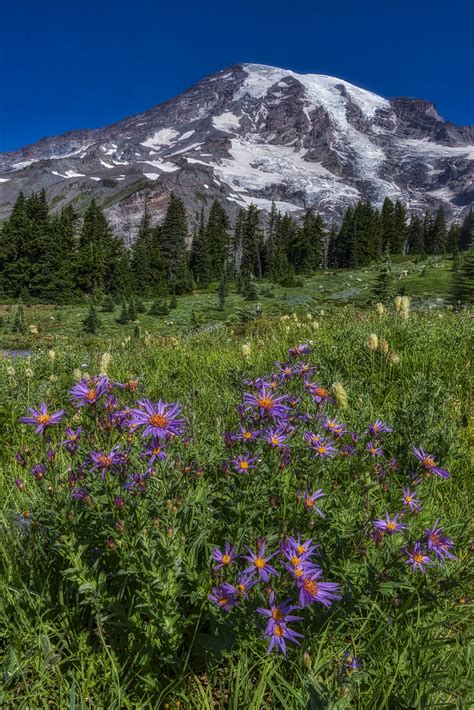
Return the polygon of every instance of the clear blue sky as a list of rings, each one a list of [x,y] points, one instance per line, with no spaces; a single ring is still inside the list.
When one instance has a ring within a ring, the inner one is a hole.
[[[474,123],[474,6],[471,0],[361,0],[327,0],[323,3],[312,0],[254,0],[214,2],[203,0],[42,0],[4,0],[0,16],[0,151],[12,150],[41,138],[77,128],[99,127],[148,108],[181,92],[204,76],[234,63],[249,62],[269,64],[304,72],[329,74],[342,78],[388,97],[399,95],[417,96],[433,100],[444,117],[459,123]]]

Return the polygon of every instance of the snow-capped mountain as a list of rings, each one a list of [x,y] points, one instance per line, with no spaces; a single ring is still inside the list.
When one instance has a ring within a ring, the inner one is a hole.
[[[310,206],[337,220],[346,207],[362,198],[380,206],[385,197],[400,198],[411,211],[423,211],[443,205],[448,215],[459,217],[474,203],[474,127],[462,127],[443,120],[432,103],[421,99],[399,98],[388,100],[335,77],[312,74],[304,75],[274,67],[250,64],[232,66],[200,81],[184,93],[145,112],[102,129],[74,131],[43,140],[12,153],[0,153],[0,217],[7,215],[20,189],[27,193],[44,188],[56,210],[71,202],[81,212],[93,196],[106,208],[109,217],[126,240],[132,240],[146,201],[154,216],[161,217],[171,189],[181,196],[192,213],[217,198],[227,205],[231,214],[253,202],[268,210],[273,199],[280,211],[300,211]]]

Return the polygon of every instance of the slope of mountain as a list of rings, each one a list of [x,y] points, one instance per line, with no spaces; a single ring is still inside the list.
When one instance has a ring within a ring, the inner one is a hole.
[[[132,240],[146,201],[154,216],[160,218],[173,189],[192,212],[216,198],[226,203],[232,213],[252,202],[267,210],[273,199],[282,211],[297,211],[312,206],[329,218],[338,219],[347,206],[362,198],[380,206],[385,197],[400,198],[412,212],[444,207],[449,216],[461,216],[474,202],[474,126],[461,127],[443,120],[429,101],[399,97],[390,101],[336,78],[322,75],[301,75],[288,70],[253,64],[236,65],[207,77],[182,94],[143,113],[101,129],[72,131],[58,137],[47,138],[13,153],[0,153],[0,217],[7,215],[20,189],[27,193],[44,188],[55,209],[72,203],[80,212],[94,196],[106,208],[109,217],[125,240]]]

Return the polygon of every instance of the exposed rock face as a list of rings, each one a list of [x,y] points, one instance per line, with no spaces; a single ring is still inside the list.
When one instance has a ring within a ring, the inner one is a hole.
[[[231,215],[252,202],[268,210],[273,199],[282,211],[299,211],[311,206],[330,219],[338,219],[347,206],[362,198],[380,206],[385,197],[400,198],[413,213],[443,206],[450,217],[460,217],[474,202],[474,127],[457,126],[442,119],[430,101],[406,98],[385,99],[336,78],[320,75],[302,75],[274,67],[246,64],[229,68],[204,79],[179,96],[138,115],[98,130],[73,131],[54,138],[46,138],[17,152],[0,154],[0,218],[7,215],[20,189],[27,193],[44,188],[56,210],[70,203],[80,212],[94,196],[106,209],[111,222],[128,243],[133,240],[146,201],[157,220],[162,216],[172,189],[184,200],[190,214],[217,199],[226,204]]]

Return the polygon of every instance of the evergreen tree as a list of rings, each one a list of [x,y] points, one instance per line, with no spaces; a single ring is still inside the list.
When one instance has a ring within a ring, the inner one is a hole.
[[[451,300],[455,303],[470,304],[474,304],[474,241],[463,257],[460,265],[458,271],[453,274],[451,289]]]
[[[169,314],[169,308],[166,302],[161,299],[156,299],[149,309],[149,315],[160,316],[164,316]]]
[[[461,229],[459,224],[453,222],[450,226],[447,236],[446,249],[447,252],[453,255],[459,252],[460,237],[460,233]]]
[[[226,265],[224,263],[221,268],[221,275],[218,289],[219,305],[219,310],[223,311],[225,307],[225,301],[228,294],[227,271]]]
[[[433,246],[431,241],[432,235],[432,228],[433,222],[431,213],[427,212],[425,215],[423,223],[423,232],[424,252],[427,254],[433,254]]]
[[[22,294],[28,295],[28,290],[30,278],[30,269],[28,251],[28,243],[30,235],[30,222],[27,213],[27,200],[21,191],[16,200],[9,218],[4,223],[0,233],[0,285],[3,295],[16,298]]]
[[[395,207],[390,198],[386,197],[383,203],[380,218],[380,252],[383,253],[392,251],[394,245],[398,244],[397,231],[397,226],[395,214]]]
[[[251,204],[248,209],[242,227],[242,255],[240,267],[240,273],[246,277],[254,276],[259,277],[262,275],[260,253],[262,242],[262,232],[260,226],[258,209],[255,204]]]
[[[105,296],[102,302],[101,311],[104,312],[109,313],[113,313],[115,309],[115,304],[113,298],[109,295]]]
[[[200,286],[207,286],[213,277],[213,267],[211,259],[210,246],[210,241],[208,237],[208,231],[206,228],[203,209],[202,207],[198,227],[193,237],[190,259],[190,266],[195,282]]]
[[[164,263],[164,269],[168,290],[173,293],[179,294],[191,290],[191,275],[188,269],[188,263],[186,245],[188,233],[186,213],[182,201],[172,193],[164,221],[159,231],[159,245]]]
[[[90,334],[96,334],[99,329],[101,324],[95,307],[92,302],[89,307],[88,313],[86,317],[83,322],[83,332]]]
[[[158,242],[158,226],[153,229],[147,203],[141,220],[137,237],[132,247],[130,264],[132,288],[135,293],[147,297],[154,296],[166,293],[164,266]]]
[[[460,230],[459,239],[459,248],[464,251],[464,250],[468,249],[474,240],[474,213],[472,207],[469,212],[464,219]]]
[[[116,322],[122,325],[124,325],[130,321],[127,305],[124,301],[121,305],[121,310]]]
[[[173,295],[170,300],[169,305],[169,310],[176,309],[178,305],[178,303],[176,295],[173,294]]]
[[[128,316],[129,320],[134,321],[137,319],[137,312],[134,300],[132,299],[129,304],[128,307]]]
[[[230,258],[233,265],[234,274],[239,277],[241,268],[243,241],[243,227],[245,219],[245,212],[242,208],[238,214],[230,244]]]
[[[26,326],[25,318],[24,307],[20,300],[17,305],[13,322],[12,327],[12,332],[18,334],[25,335],[27,331]]]
[[[424,254],[424,230],[423,223],[419,217],[413,216],[411,220],[407,235],[408,243],[408,252],[411,254]]]
[[[445,217],[443,208],[439,207],[436,213],[435,218],[430,231],[430,237],[431,253],[436,254],[444,254],[446,249],[447,237],[447,233]]]
[[[380,268],[375,283],[372,290],[372,294],[374,298],[378,302],[385,304],[388,304],[393,295],[393,278],[390,261],[387,259],[384,264]]]
[[[397,198],[394,209],[394,229],[393,238],[390,246],[392,254],[405,254],[407,246],[407,231],[408,231],[406,219],[406,209],[399,199]]]
[[[221,205],[215,200],[211,207],[206,228],[206,241],[210,259],[210,270],[213,279],[220,278],[222,267],[229,255],[229,220],[227,214]]]

